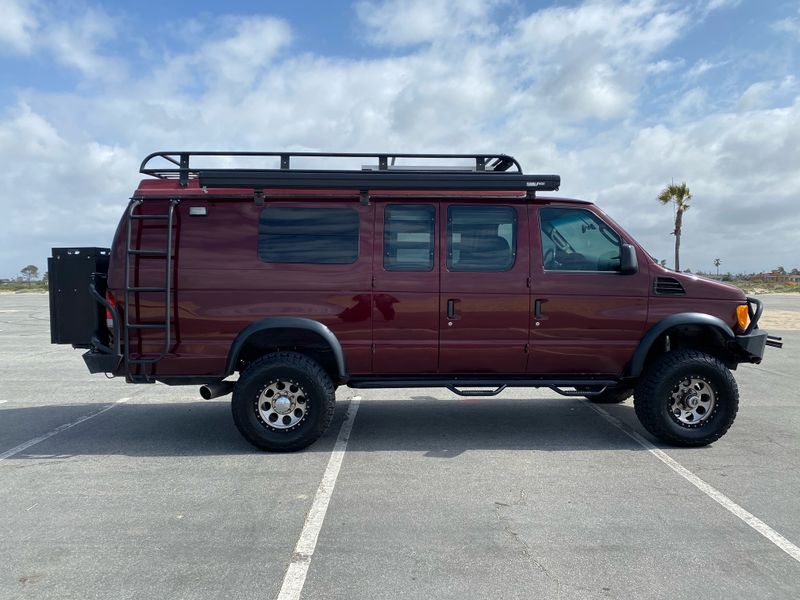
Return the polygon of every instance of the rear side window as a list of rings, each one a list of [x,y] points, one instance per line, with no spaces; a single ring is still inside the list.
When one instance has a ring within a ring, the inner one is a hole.
[[[384,225],[384,269],[388,271],[432,271],[434,263],[434,252],[435,210],[432,205],[390,205],[385,208]]]
[[[512,268],[515,261],[516,239],[516,213],[513,207],[507,206],[450,206],[448,210],[447,242],[448,246],[447,266],[449,271],[494,272],[506,271]]]
[[[590,211],[578,209],[542,208],[540,212],[543,265],[546,271],[619,271],[621,267],[621,238]]]
[[[359,247],[359,216],[356,210],[345,208],[266,207],[260,214],[259,228],[258,255],[263,261],[273,263],[343,264],[353,263],[358,259]]]

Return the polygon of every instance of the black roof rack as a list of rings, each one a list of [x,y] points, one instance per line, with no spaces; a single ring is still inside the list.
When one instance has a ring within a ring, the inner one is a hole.
[[[411,190],[471,190],[475,191],[510,190],[533,192],[559,190],[561,176],[524,174],[519,163],[514,157],[503,154],[428,154],[360,153],[278,152],[257,152],[163,151],[149,154],[141,164],[140,173],[163,179],[178,179],[181,185],[186,185],[190,179],[198,179],[201,187],[216,187],[264,189],[268,188],[355,189],[363,191],[396,189]],[[191,158],[199,156],[212,157],[251,157],[280,158],[280,169],[232,168],[210,168],[191,166]],[[360,169],[304,169],[292,168],[291,164],[294,157],[335,158],[361,158],[374,159],[376,163]],[[429,161],[429,165],[395,165],[397,159],[420,159]],[[439,165],[432,163],[443,159],[456,159],[469,162],[466,166]],[[150,166],[151,161],[160,159],[167,162],[165,166]]]

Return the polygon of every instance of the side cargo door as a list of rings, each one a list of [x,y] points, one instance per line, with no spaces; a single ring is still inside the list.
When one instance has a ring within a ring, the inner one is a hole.
[[[436,373],[438,364],[439,326],[439,283],[440,272],[436,250],[437,209],[433,203],[410,201],[388,202],[377,199],[375,203],[375,235],[373,261],[373,373],[420,374]]]
[[[441,270],[439,372],[445,374],[524,374],[526,369],[530,302],[528,285],[529,269],[529,246],[527,209],[525,204],[504,204],[473,203],[442,202],[440,206],[440,248],[444,249],[439,258]]]

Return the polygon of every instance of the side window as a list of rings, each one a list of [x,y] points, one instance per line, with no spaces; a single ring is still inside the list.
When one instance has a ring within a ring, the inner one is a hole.
[[[515,262],[516,240],[516,213],[513,207],[507,206],[454,206],[448,207],[447,242],[448,246],[447,265],[449,271],[495,272],[506,271],[512,268]]]
[[[345,208],[267,207],[261,212],[259,226],[258,255],[263,261],[273,263],[343,264],[353,263],[358,259],[359,247],[359,215],[354,209]]]
[[[383,263],[386,271],[432,271],[434,263],[434,256],[435,208],[431,205],[389,205],[385,207],[384,226],[384,254]]]
[[[595,271],[608,272],[619,271],[621,267],[620,256],[621,239],[614,231],[589,211],[577,209],[541,208],[540,213],[543,265],[546,271]]]

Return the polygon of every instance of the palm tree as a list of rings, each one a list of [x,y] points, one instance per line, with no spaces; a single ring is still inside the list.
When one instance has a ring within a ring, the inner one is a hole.
[[[721,263],[721,259],[719,258],[715,258],[714,260],[714,264],[716,268],[716,273],[718,277],[719,274],[719,267]]]
[[[680,244],[682,225],[683,213],[690,208],[689,202],[692,197],[690,191],[685,182],[678,184],[672,183],[666,186],[661,192],[658,197],[658,201],[665,205],[669,203],[674,202],[676,210],[675,219],[675,228],[673,232],[675,236],[675,270],[680,272],[679,261]]]

